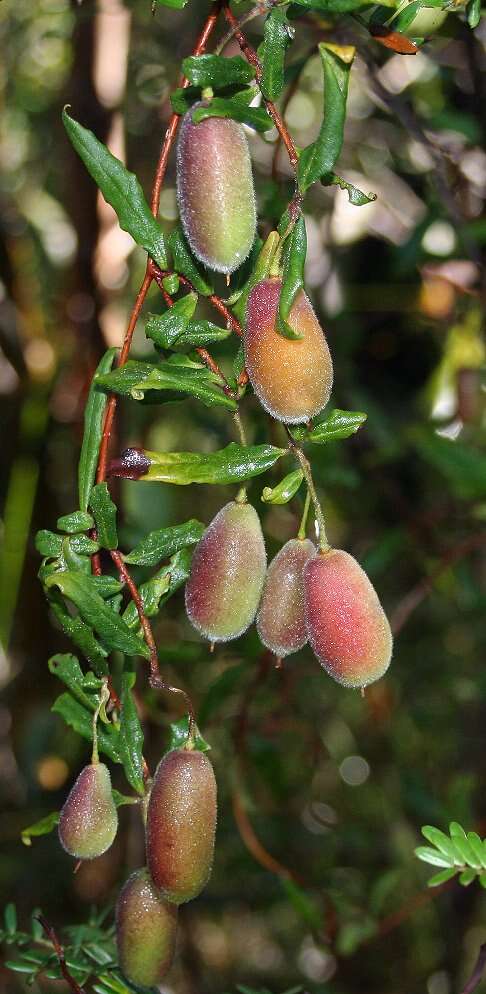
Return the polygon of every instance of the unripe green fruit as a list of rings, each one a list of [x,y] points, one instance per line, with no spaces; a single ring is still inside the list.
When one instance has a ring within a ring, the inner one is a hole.
[[[256,227],[256,212],[251,163],[247,141],[242,125],[230,119],[210,117],[195,125],[192,120],[192,112],[202,104],[198,103],[185,113],[180,126],[177,150],[177,193],[180,216],[185,235],[195,256],[205,265],[214,270],[227,274],[236,270],[248,256],[255,237]]]
[[[291,539],[283,546],[269,565],[257,619],[257,628],[262,643],[280,658],[297,651],[304,646],[308,639],[305,621],[304,602],[304,584],[303,575],[304,567],[308,560],[316,555],[316,548],[310,540]]]
[[[250,504],[233,501],[224,506],[215,517],[205,532],[194,553],[190,576],[186,584],[185,597],[187,615],[196,629],[211,642],[225,641],[239,637],[251,624],[256,614],[264,582],[266,567],[265,545],[258,515]]]
[[[101,855],[111,846],[116,834],[118,823],[117,810],[113,799],[109,769],[102,762],[85,766],[74,783],[61,811],[58,829],[60,841],[66,851],[76,858],[83,860],[93,859]]]
[[[281,280],[271,278],[262,281],[253,288],[248,298],[246,324],[244,335],[245,365],[252,385],[263,407],[275,418],[290,424],[304,422],[318,414],[327,403],[332,388],[333,374],[332,362],[326,339],[308,298],[301,290],[292,306],[287,320],[290,327],[303,337],[299,339],[287,339],[277,332],[277,317]]]
[[[430,8],[424,7],[418,10],[413,20],[404,28],[400,32],[410,38],[426,38],[436,32],[442,25],[447,17],[447,11],[439,8]],[[400,8],[400,12],[406,9],[407,4]]]
[[[304,570],[306,624],[310,643],[315,654],[328,673],[338,682],[349,687],[364,687],[380,678],[386,672],[391,659],[393,643],[390,627],[377,595],[368,577],[355,559],[345,551],[332,549],[327,552],[319,554],[308,562]]]
[[[156,770],[147,811],[146,839],[147,847],[147,862],[154,883],[167,899],[176,904],[184,903],[196,897],[206,885],[212,869],[217,812],[217,788],[212,766],[206,755],[199,751],[181,749],[171,751],[162,758]]]
[[[177,926],[178,910],[176,906],[166,901],[157,891],[146,867],[132,874],[123,887],[119,895],[116,908],[116,937],[120,969],[128,981],[140,987],[153,987],[159,985],[170,968],[174,954]]]

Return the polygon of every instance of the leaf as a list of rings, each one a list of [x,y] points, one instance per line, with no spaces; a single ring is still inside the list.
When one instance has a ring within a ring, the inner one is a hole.
[[[349,202],[355,206],[364,206],[369,203],[374,202],[377,198],[377,194],[373,193],[365,194],[351,183],[345,180],[334,173],[321,177],[321,182],[324,186],[335,185],[339,186],[342,190],[348,193]]]
[[[91,515],[84,511],[78,510],[61,517],[57,520],[57,528],[61,531],[71,534],[75,534],[84,532],[94,527],[94,521]]]
[[[277,231],[272,231],[268,236],[258,255],[254,269],[241,291],[236,302],[232,307],[232,311],[239,321],[244,325],[246,318],[246,311],[248,298],[251,291],[256,284],[264,279],[269,275],[270,269],[280,242],[280,237]]]
[[[191,56],[183,60],[182,65],[183,72],[192,85],[204,88],[209,87],[216,90],[232,86],[242,86],[248,84],[254,79],[255,70],[242,56],[226,57],[218,55],[203,54],[198,56]]]
[[[190,519],[186,523],[150,532],[129,554],[124,557],[125,562],[138,565],[153,566],[165,558],[185,547],[194,544],[200,540],[206,527],[196,519]]]
[[[286,476],[273,488],[265,487],[262,493],[261,500],[267,503],[278,505],[282,505],[288,503],[297,492],[303,480],[304,476],[302,470],[295,470]]]
[[[217,377],[202,365],[194,364],[190,367],[175,364],[167,361],[156,366],[129,360],[123,367],[99,378],[98,383],[104,389],[130,396],[137,401],[143,399],[146,393],[168,391],[187,394],[194,397],[209,407],[217,405],[235,412],[237,406],[236,401],[224,393]]]
[[[5,929],[8,934],[11,935],[15,934],[17,927],[17,917],[16,908],[13,903],[8,903],[5,908],[4,913],[4,917]]]
[[[187,715],[177,721],[170,724],[169,729],[170,737],[168,751],[183,748],[188,739],[189,729],[189,721]],[[211,747],[201,734],[196,725],[194,736],[194,749],[203,752],[209,751]]]
[[[166,7],[173,9],[180,10],[184,8],[189,0],[156,0],[157,3]]]
[[[96,639],[91,628],[79,616],[73,617],[68,611],[62,599],[56,592],[52,592],[52,596],[49,596],[49,603],[56,618],[66,634],[91,665],[98,677],[106,676],[108,672],[108,666],[106,659],[108,653]]]
[[[347,96],[351,66],[354,55],[354,48],[333,46],[323,42],[318,45],[321,58],[324,78],[324,115],[318,138],[300,154],[298,168],[299,187],[303,193],[322,176],[331,173],[342,149]]]
[[[35,538],[35,546],[40,555],[44,557],[59,557],[62,553],[62,536],[46,529],[42,529],[37,532]]]
[[[141,795],[145,793],[143,772],[144,768],[143,753],[143,746],[144,738],[134,698],[131,692],[136,680],[135,674],[131,672],[124,672],[122,676],[122,682],[119,747],[126,777],[131,786]]]
[[[449,869],[446,869],[436,874],[431,878],[427,882],[428,887],[433,887],[438,886],[446,882],[454,877],[457,871],[453,868]]]
[[[187,579],[190,571],[191,555],[189,549],[185,548],[173,556],[168,565],[164,566],[155,576],[145,583],[140,585],[139,590],[145,613],[148,617],[153,617],[166,602]],[[128,605],[123,614],[123,619],[130,628],[138,628],[139,624],[138,612],[132,600]]]
[[[210,296],[213,292],[213,288],[202,274],[198,266],[193,257],[180,225],[178,225],[172,232],[168,240],[168,246],[172,255],[174,269],[188,279],[196,291],[204,296]]]
[[[59,574],[55,574],[46,580],[46,587],[57,586],[63,595],[73,602],[78,609],[84,621],[93,628],[108,647],[132,655],[140,655],[149,659],[149,650],[146,644],[127,627],[124,621],[107,606],[100,595],[94,591],[89,579],[82,574],[73,572],[64,572]]]
[[[369,0],[293,0],[293,3],[306,9],[325,14],[337,14],[350,13],[363,7],[369,6]],[[394,7],[394,0],[378,0],[378,2],[388,7]]]
[[[87,710],[84,706],[69,693],[63,693],[56,700],[51,710],[60,715],[69,726],[73,728],[76,733],[91,742],[93,729],[93,717],[92,712]],[[117,728],[112,724],[107,725],[98,724],[98,749],[103,752],[116,763],[122,763],[121,753],[118,742],[119,733]]]
[[[296,884],[293,880],[280,877],[280,883],[294,908],[305,923],[313,930],[318,930],[320,926],[321,916],[320,910],[316,904],[310,897],[303,888]]]
[[[206,723],[212,715],[228,697],[232,695],[247,672],[247,668],[245,662],[237,665],[233,665],[224,670],[213,682],[208,689],[198,709],[198,717],[202,724]]]
[[[459,877],[459,883],[463,886],[469,886],[475,879],[477,875],[475,869],[471,868],[468,868],[461,873]]]
[[[62,117],[64,125],[72,144],[101,191],[105,199],[116,211],[121,228],[129,233],[137,244],[144,248],[160,268],[167,269],[167,257],[162,229],[152,214],[137,177],[124,166],[93,133],[71,118],[64,109]]]
[[[294,30],[289,24],[285,10],[281,8],[274,8],[267,17],[264,26],[264,39],[260,49],[260,55],[263,71],[260,85],[264,97],[272,102],[278,99],[284,87],[284,67],[286,50],[293,39]]]
[[[90,556],[99,550],[99,543],[91,539],[86,534],[77,534],[69,537],[66,541],[68,548],[79,556]]]
[[[59,811],[53,811],[33,824],[23,829],[21,833],[21,839],[23,844],[30,847],[32,844],[32,838],[42,836],[51,832],[57,825],[59,821],[60,813]]]
[[[477,857],[475,852],[469,843],[467,836],[463,828],[457,822],[452,822],[450,826],[450,834],[455,847],[463,861],[466,865],[478,869],[482,869],[482,861]]]
[[[443,867],[450,867],[452,862],[451,858],[440,853],[437,850],[426,847],[417,847],[414,851],[417,858],[432,865]]]
[[[171,273],[163,278],[162,283],[164,289],[169,295],[173,295],[177,294],[180,288],[180,281],[179,276],[175,273]]]
[[[107,400],[106,395],[96,388],[96,376],[106,374],[112,367],[117,350],[113,348],[107,351],[100,361],[91,384],[85,409],[84,420],[84,433],[78,469],[79,504],[82,510],[87,513],[90,493],[95,480],[99,451],[102,435],[105,411]]]
[[[446,439],[430,432],[420,431],[413,431],[412,438],[421,456],[446,479],[457,497],[466,500],[484,499],[485,491],[486,467],[486,455],[482,452],[457,440]]]
[[[92,673],[85,675],[81,669],[78,659],[71,654],[57,654],[49,659],[48,666],[51,673],[59,678],[68,688],[74,697],[85,707],[94,712],[97,702],[97,696],[86,692],[100,689],[102,685],[101,679],[96,678]]]
[[[112,500],[106,482],[101,482],[92,488],[89,501],[90,506],[95,518],[98,541],[101,547],[109,550],[118,548],[117,524],[116,522],[117,510],[116,505]]]
[[[224,448],[213,453],[171,452],[144,452],[151,464],[147,472],[141,479],[150,482],[165,482],[180,485],[187,485],[192,483],[211,484],[222,484],[239,483],[265,472],[288,451],[271,445],[243,446],[233,442]]]
[[[208,106],[199,107],[192,113],[192,120],[196,124],[209,117],[217,117],[230,118],[240,122],[260,132],[264,132],[273,128],[273,122],[266,110],[260,107],[250,107],[237,96],[226,98],[215,97]]]
[[[207,320],[189,321],[186,328],[174,343],[173,347],[178,351],[184,348],[194,348],[205,345],[211,342],[223,341],[231,335],[231,329],[222,328]]]
[[[279,300],[277,330],[284,337],[290,339],[301,339],[302,335],[290,327],[287,319],[298,294],[304,288],[304,271],[307,249],[307,242],[306,229],[304,217],[300,215],[293,227],[286,246],[282,285]]]
[[[469,0],[466,6],[466,17],[468,25],[471,29],[475,29],[479,24],[481,20],[481,0]]]
[[[175,302],[164,314],[149,314],[145,330],[146,336],[150,339],[159,347],[168,349],[172,347],[173,343],[182,335],[194,314],[198,299],[196,293],[191,292]]]
[[[367,419],[367,414],[362,412],[346,411],[334,408],[323,420],[316,423],[310,431],[303,426],[292,428],[292,436],[299,441],[312,442],[316,444],[322,444],[332,441],[346,438],[357,432]]]
[[[467,832],[467,838],[468,842],[477,859],[482,867],[486,869],[486,848],[483,841],[482,841],[477,833],[471,832]]]
[[[116,789],[112,789],[112,794],[114,802],[116,807],[137,804],[139,803],[139,799],[129,795],[125,795],[121,793]]]
[[[462,859],[450,838],[438,829],[431,826],[423,826],[421,830],[425,838],[441,852],[451,860],[460,865],[462,863]]]

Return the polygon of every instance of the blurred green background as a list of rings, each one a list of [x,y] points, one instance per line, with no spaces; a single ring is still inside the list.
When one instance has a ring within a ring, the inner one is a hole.
[[[286,120],[299,146],[310,143],[319,125],[323,89],[316,42],[324,37],[357,44],[340,173],[378,200],[356,209],[341,190],[313,188],[305,204],[308,239],[307,288],[327,332],[335,366],[334,407],[368,411],[367,425],[352,439],[315,448],[310,453],[333,544],[353,552],[374,582],[398,634],[390,674],[361,697],[332,683],[307,650],[290,657],[277,672],[253,632],[210,655],[185,618],[180,594],[164,609],[156,627],[164,673],[191,692],[212,751],[221,797],[216,862],[208,890],[182,911],[180,954],[164,990],[217,994],[241,984],[277,992],[296,984],[313,993],[457,991],[486,936],[486,895],[477,885],[426,891],[427,868],[412,855],[424,822],[445,828],[451,818],[486,835],[485,729],[486,725],[486,488],[484,346],[481,329],[481,254],[486,240],[485,65],[486,21],[474,33],[452,12],[438,34],[413,58],[386,52],[350,17],[336,25],[303,17],[288,61],[311,56],[286,104]],[[169,95],[209,6],[196,0],[183,11],[151,10],[142,0],[5,0],[0,6],[0,337],[1,502],[0,705],[0,891],[26,918],[38,905],[57,926],[85,919],[92,904],[113,903],[120,881],[144,859],[138,814],[124,807],[117,842],[107,854],[75,875],[54,834],[23,848],[19,831],[60,804],[89,750],[49,709],[59,688],[45,666],[49,655],[68,645],[49,619],[38,582],[33,534],[76,506],[75,486],[84,401],[94,367],[105,346],[119,343],[146,263],[71,151],[59,117],[64,104],[138,174],[147,194],[170,110]],[[155,449],[214,450],[234,438],[228,415],[187,401],[152,407],[121,402],[114,451],[132,443]],[[125,549],[150,529],[196,517],[207,522],[234,489],[133,484],[119,485]],[[264,236],[291,194],[290,172],[275,135],[249,135]],[[260,502],[262,486],[279,480],[279,467],[250,486],[250,497],[261,512],[270,555],[296,530],[302,503],[270,508]],[[142,673],[138,687],[150,761],[157,762],[178,703],[146,693]],[[250,440],[284,442],[280,427],[266,418],[248,392],[241,411]],[[176,220],[173,156],[160,206],[167,231]],[[214,352],[228,369],[238,344],[230,339]],[[17,993],[23,980],[3,970],[0,989]],[[134,355],[151,350],[139,325]],[[259,43],[263,18],[248,25],[250,40]],[[147,309],[162,309],[154,288]]]

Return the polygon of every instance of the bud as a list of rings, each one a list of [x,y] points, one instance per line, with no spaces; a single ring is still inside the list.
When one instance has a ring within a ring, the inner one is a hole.
[[[283,546],[269,565],[257,620],[258,633],[263,644],[280,658],[297,651],[305,645],[308,637],[305,622],[303,569],[308,560],[316,555],[316,548],[310,540],[291,539]]]
[[[58,829],[60,841],[65,850],[77,859],[86,860],[96,858],[105,852],[113,842],[117,831],[118,821],[117,812],[112,793],[110,774],[105,764],[96,763],[85,766],[76,780],[61,811]]]
[[[176,906],[166,901],[157,891],[146,868],[134,872],[126,882],[119,895],[116,908],[116,937],[120,969],[128,981],[140,987],[153,987],[159,985],[170,968],[173,959],[176,937],[178,910]]]

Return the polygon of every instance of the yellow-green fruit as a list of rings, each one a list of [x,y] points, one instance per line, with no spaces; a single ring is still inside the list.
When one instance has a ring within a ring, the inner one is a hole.
[[[109,770],[104,763],[89,764],[82,770],[75,782],[61,811],[58,829],[60,841],[66,851],[78,859],[87,860],[100,856],[111,846],[116,834],[118,822],[116,806],[113,800]]]
[[[393,641],[389,624],[377,595],[368,577],[355,559],[345,551],[332,549],[309,560],[304,569],[305,609],[307,630],[311,647],[322,665],[337,682],[349,687],[364,687],[380,678],[387,671],[392,655]]]
[[[277,315],[282,280],[269,278],[258,283],[252,290],[248,299],[244,337],[245,365],[254,390],[263,406],[272,416],[289,424],[304,422],[318,414],[326,404],[330,396],[333,379],[332,361],[326,339],[308,298],[304,291],[300,291],[292,306],[287,321],[292,330],[301,335],[301,339],[288,339],[277,333]]]
[[[128,981],[140,987],[153,987],[159,985],[170,968],[173,959],[176,937],[178,908],[164,899],[157,891],[146,868],[134,872],[126,882],[119,895],[116,908],[116,936],[119,965],[122,972]]]
[[[247,140],[242,125],[231,119],[210,117],[197,124],[193,123],[192,114],[202,103],[193,106],[184,116],[180,125],[177,152],[177,195],[181,222],[187,239],[194,254],[203,264],[216,271],[228,274],[237,269],[247,257],[254,241],[256,229],[256,212],[251,163]]]
[[[291,539],[283,546],[269,565],[257,618],[257,628],[262,643],[280,658],[297,651],[304,646],[308,638],[305,620],[304,603],[304,586],[303,571],[308,560],[316,555],[316,548],[310,540]]]
[[[166,898],[175,904],[183,903],[196,897],[207,883],[212,869],[217,812],[217,787],[212,766],[206,755],[199,751],[181,749],[171,751],[162,758],[156,770],[148,804],[146,831],[147,862],[153,882]]]
[[[411,22],[405,28],[400,29],[402,33],[411,38],[426,38],[436,32],[442,25],[447,17],[447,11],[439,8],[430,8],[424,7],[419,9]],[[405,10],[407,5],[400,9],[400,13]]]

